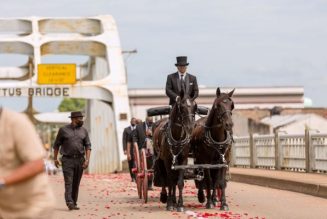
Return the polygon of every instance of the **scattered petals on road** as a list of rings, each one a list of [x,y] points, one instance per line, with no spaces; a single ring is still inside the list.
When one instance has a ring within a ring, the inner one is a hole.
[[[158,219],[163,218],[198,218],[196,219],[207,218],[240,219],[247,218],[265,218],[254,215],[251,215],[246,212],[240,212],[230,211],[226,212],[219,210],[220,205],[213,209],[206,209],[204,204],[197,203],[197,191],[194,185],[193,181],[186,181],[184,192],[184,200],[185,212],[166,211],[166,205],[159,202],[160,188],[155,188],[154,191],[149,191],[149,202],[145,204],[142,199],[139,199],[137,195],[136,184],[130,180],[129,174],[123,173],[118,174],[110,174],[106,175],[100,174],[84,174],[81,183],[78,205],[82,208],[77,211],[69,211],[65,205],[64,200],[64,184],[62,175],[50,176],[51,182],[55,191],[57,199],[57,205],[54,218],[99,218],[103,219],[108,218],[154,218]],[[240,203],[234,204],[231,197],[227,197],[231,209],[240,205]]]

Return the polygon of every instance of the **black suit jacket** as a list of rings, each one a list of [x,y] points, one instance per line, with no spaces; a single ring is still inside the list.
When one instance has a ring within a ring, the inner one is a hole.
[[[166,93],[167,95],[170,99],[169,104],[171,105],[175,104],[176,100],[176,97],[179,96],[181,89],[181,82],[179,78],[179,74],[180,73],[176,72],[167,76],[166,87]],[[198,97],[198,86],[196,76],[187,73],[184,80],[186,89],[186,94],[188,94],[190,98],[195,99]]]
[[[138,145],[139,149],[147,147],[145,142],[147,137],[146,134],[146,123],[144,122],[142,123],[137,125],[135,130],[133,132],[133,144],[135,141]],[[149,127],[150,129],[152,128],[150,127]]]
[[[132,133],[132,129],[131,126],[129,126],[125,128],[123,132],[122,140],[123,144],[123,150],[127,150],[127,142],[129,142],[131,138]]]

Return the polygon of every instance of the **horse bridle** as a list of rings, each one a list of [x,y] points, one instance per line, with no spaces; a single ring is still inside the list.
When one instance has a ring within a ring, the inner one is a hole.
[[[224,111],[216,116],[216,117],[218,120],[218,124],[213,126],[203,126],[207,129],[215,128],[216,127],[220,127],[222,126],[224,121],[223,118],[225,114],[230,113],[228,114],[232,115],[232,110],[226,110]],[[222,101],[226,99],[222,99],[222,100],[215,104],[214,109],[217,110],[218,110],[218,106],[217,105]],[[227,98],[229,98],[228,96]]]
[[[230,110],[226,110],[224,111],[217,116],[217,118],[220,124],[222,125],[223,121],[224,122],[223,118],[225,114],[230,113],[228,114],[232,115],[232,111]]]
[[[189,115],[179,116],[181,114],[182,114],[180,108],[180,103],[177,103],[178,111],[179,115],[178,114],[178,118],[177,120],[182,123],[174,123],[174,125],[176,125],[180,127],[183,127],[183,124],[184,118],[191,117],[193,120],[195,117],[195,113],[187,114]]]

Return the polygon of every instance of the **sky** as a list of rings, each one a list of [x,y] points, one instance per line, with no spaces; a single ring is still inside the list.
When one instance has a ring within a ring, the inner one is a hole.
[[[312,99],[314,107],[327,107],[327,99],[325,95],[327,91],[327,1],[321,0],[209,0],[60,0],[53,1],[26,0],[1,0],[2,6],[0,10],[0,17],[20,17],[37,16],[60,17],[92,16],[108,14],[113,15],[117,23],[123,51],[137,49],[137,53],[130,56],[126,61],[128,76],[128,84],[130,88],[164,88],[167,75],[175,71],[176,56],[183,55],[188,56],[190,65],[187,71],[197,76],[199,85],[210,87],[298,86],[304,86],[305,96]]]

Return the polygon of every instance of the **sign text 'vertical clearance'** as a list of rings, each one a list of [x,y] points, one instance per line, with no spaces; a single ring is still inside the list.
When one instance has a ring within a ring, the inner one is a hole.
[[[72,84],[76,83],[76,64],[38,64],[38,76],[37,83],[40,84]]]

